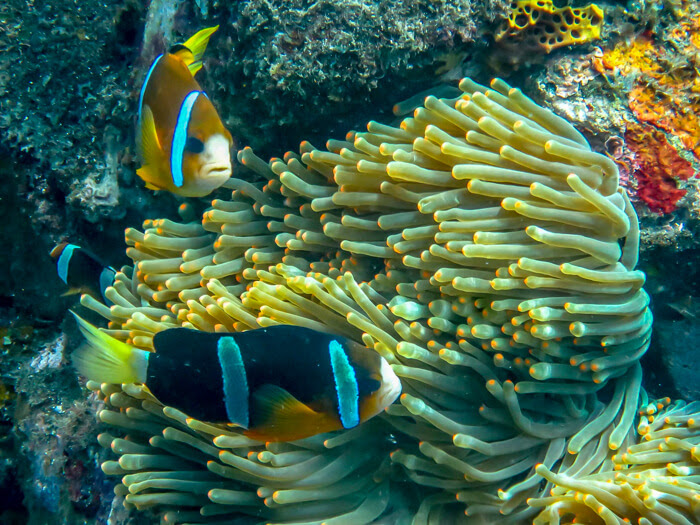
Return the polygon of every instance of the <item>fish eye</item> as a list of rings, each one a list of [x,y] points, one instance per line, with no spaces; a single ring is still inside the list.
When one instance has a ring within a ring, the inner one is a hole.
[[[366,388],[367,388],[367,392],[372,393],[376,392],[381,386],[381,380],[379,377],[373,376],[369,378],[368,378],[365,384]]]
[[[203,153],[204,149],[204,143],[196,137],[191,136],[187,138],[185,145],[185,151],[195,154]]]

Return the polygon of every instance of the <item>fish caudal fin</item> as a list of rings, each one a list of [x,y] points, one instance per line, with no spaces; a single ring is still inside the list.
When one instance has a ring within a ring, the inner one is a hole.
[[[185,63],[193,77],[202,68],[202,58],[208,44],[209,39],[213,33],[217,31],[220,26],[216,26],[200,30],[183,44],[175,45],[170,51],[180,57]]]
[[[91,380],[103,383],[145,383],[149,352],[135,348],[110,336],[72,312],[82,333],[86,340],[85,344],[76,350],[72,356],[73,364],[79,373]]]

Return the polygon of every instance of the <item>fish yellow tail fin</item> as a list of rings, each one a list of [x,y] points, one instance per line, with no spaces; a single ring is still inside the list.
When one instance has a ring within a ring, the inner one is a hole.
[[[202,58],[208,44],[209,39],[213,33],[217,31],[220,26],[216,26],[200,30],[183,44],[176,45],[171,49],[171,53],[178,55],[185,63],[193,76],[202,68]]]
[[[81,332],[87,342],[73,353],[72,360],[75,367],[80,374],[91,380],[103,383],[145,383],[149,352],[135,348],[110,336],[72,312],[78,323]]]

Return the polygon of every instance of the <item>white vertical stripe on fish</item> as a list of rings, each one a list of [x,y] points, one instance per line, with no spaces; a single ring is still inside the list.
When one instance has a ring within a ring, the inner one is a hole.
[[[193,107],[198,97],[201,93],[200,91],[191,91],[185,98],[181,106],[173,136],[171,152],[171,171],[174,185],[177,187],[182,187],[184,183],[184,175],[182,169],[182,164],[185,146],[187,139],[187,132]]]
[[[67,284],[68,270],[71,258],[73,253],[75,249],[79,249],[80,247],[73,244],[67,244],[63,250],[58,260],[57,265],[57,271],[59,276],[64,283]]]
[[[161,54],[154,60],[143,82],[139,97],[138,113],[139,125],[140,126],[142,108],[144,95],[150,78],[156,66],[160,60],[164,56]]]

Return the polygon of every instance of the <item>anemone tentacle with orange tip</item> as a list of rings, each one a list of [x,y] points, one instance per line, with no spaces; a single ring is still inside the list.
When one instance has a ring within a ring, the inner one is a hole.
[[[342,140],[329,140],[324,151],[304,141],[299,151],[265,162],[244,148],[238,160],[255,174],[256,181],[230,180],[231,199],[215,199],[200,221],[146,221],[143,231],[126,231],[127,252],[135,267],[123,267],[107,296],[115,304],[109,308],[84,295],[82,304],[107,318],[111,335],[150,350],[154,333],[176,325],[223,333],[287,323],[338,333],[364,344],[386,358],[402,381],[403,395],[382,416],[355,430],[281,444],[253,442],[228,426],[206,424],[159,404],[141,386],[89,384],[107,403],[99,418],[131,434],[129,441],[109,435],[100,439],[121,457],[104,465],[105,472],[123,476],[117,491],[136,508],[157,505],[170,520],[192,522],[241,513],[281,522],[369,523],[376,519],[409,519],[417,524],[442,522],[460,514],[521,524],[559,504],[590,515],[582,506],[568,505],[568,493],[553,491],[556,476],[593,476],[608,472],[617,452],[637,440],[635,425],[639,403],[645,400],[639,360],[649,345],[652,318],[642,272],[636,270],[639,236],[636,214],[618,182],[617,166],[605,156],[592,152],[584,137],[569,124],[499,79],[488,88],[465,78],[458,99],[431,97],[397,128],[370,121],[365,132],[351,132]],[[412,509],[406,490],[407,483],[422,487],[425,498]]]

